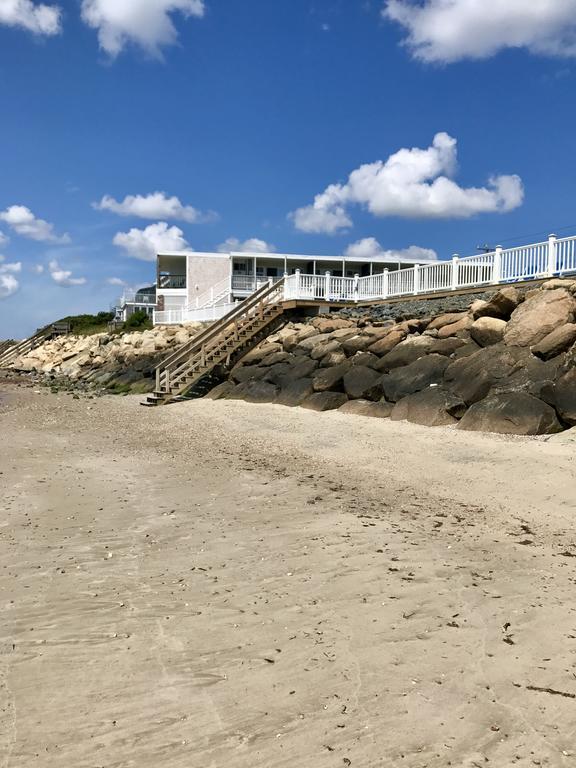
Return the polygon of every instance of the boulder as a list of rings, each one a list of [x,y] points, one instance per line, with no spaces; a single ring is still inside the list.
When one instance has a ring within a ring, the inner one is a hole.
[[[269,355],[273,353],[282,351],[282,346],[278,343],[263,343],[262,345],[250,351],[245,355],[243,356],[241,361],[243,365],[249,365],[260,362]]]
[[[403,367],[397,368],[381,377],[380,386],[382,391],[388,401],[395,402],[405,397],[428,387],[432,384],[439,384],[443,379],[444,373],[450,362],[444,355],[431,354]]]
[[[558,288],[563,288],[569,290],[576,286],[576,282],[572,279],[562,278],[553,278],[545,282],[541,285],[542,290],[554,290]]]
[[[356,335],[341,341],[342,347],[345,353],[349,356],[353,355],[368,348],[372,343],[372,337],[368,335]]]
[[[513,286],[505,286],[499,290],[486,302],[475,302],[471,309],[474,319],[486,317],[490,317],[507,320],[522,301],[523,298],[519,291]]]
[[[467,335],[467,331],[471,328],[473,321],[468,314],[456,322],[442,326],[438,332],[438,339],[444,339],[453,336],[457,336],[461,337]]]
[[[269,382],[255,381],[251,380],[237,385],[227,396],[231,399],[241,399],[253,403],[269,403],[275,400],[279,392],[279,387]]]
[[[408,396],[396,403],[391,415],[392,420],[403,420],[430,427],[454,424],[466,411],[466,405],[461,399],[449,391],[439,386],[433,386]]]
[[[350,358],[350,363],[354,366],[359,365],[363,365],[370,368],[376,368],[380,360],[377,356],[369,352],[365,351],[363,352],[357,352],[354,356]]]
[[[320,343],[329,341],[328,335],[324,334],[318,334],[318,333],[313,336],[310,336],[301,341],[297,345],[297,349],[304,350],[308,353],[316,347]]]
[[[361,398],[371,400],[375,400],[381,396],[380,388],[376,386],[382,375],[371,368],[361,365],[352,365],[344,375],[343,380],[344,390],[350,398],[357,399]]]
[[[459,312],[455,313],[445,313],[433,319],[428,325],[428,330],[440,329],[446,326],[451,325],[462,320],[467,317],[468,313],[466,312]]]
[[[467,342],[462,339],[451,337],[452,338],[440,339],[434,339],[433,343],[429,346],[429,352],[439,354],[449,357],[454,354],[463,347],[467,346]],[[475,345],[476,350],[479,348]]]
[[[327,354],[320,362],[320,366],[324,368],[327,367],[333,367],[341,364],[345,362],[347,358],[345,354],[342,350],[338,350]]]
[[[343,318],[321,315],[316,317],[311,321],[311,325],[321,333],[329,333],[338,330],[348,328],[352,325],[351,321],[347,320]]]
[[[279,351],[268,355],[259,362],[260,366],[271,366],[275,365],[279,363],[289,363],[294,361],[294,355],[291,354],[284,351]]]
[[[411,337],[400,343],[391,351],[382,357],[376,368],[381,371],[389,371],[396,368],[408,365],[428,354],[434,345],[436,340],[428,336],[416,336]]]
[[[263,378],[268,371],[268,369],[259,366],[252,365],[248,366],[239,366],[232,371],[230,375],[230,379],[237,384],[252,380],[258,380]]]
[[[341,389],[343,385],[342,383],[344,375],[347,373],[351,366],[349,362],[345,362],[340,365],[329,368],[323,368],[317,371],[313,378],[313,387],[316,392],[321,392],[338,388]]]
[[[483,399],[487,396],[492,386],[501,380],[506,378],[521,367],[523,359],[519,348],[510,348],[502,344],[485,347],[467,356],[457,359],[450,363],[446,370],[444,379],[448,388],[467,403],[471,404]]]
[[[382,418],[388,418],[392,411],[393,405],[383,400],[375,402],[359,399],[357,400],[350,400],[342,405],[338,410],[343,413],[369,417]]]
[[[399,323],[398,328],[404,331],[408,334],[421,333],[425,331],[429,325],[431,321],[430,317],[426,318],[412,318],[405,321]]]
[[[312,379],[306,378],[293,381],[289,381],[284,385],[274,401],[277,404],[291,407],[295,407],[301,405],[303,401],[313,394],[313,388]]]
[[[310,377],[315,372],[318,367],[318,361],[305,357],[297,358],[295,363],[291,364],[283,376],[282,387],[287,382]]]
[[[565,423],[572,425],[576,425],[576,368],[573,368],[559,378],[554,389],[554,400],[557,412]]]
[[[521,346],[526,347],[535,345],[560,326],[573,322],[576,310],[576,301],[572,295],[563,289],[555,289],[547,291],[539,291],[534,297],[520,305],[513,313],[504,335],[504,342],[510,346]]]
[[[348,399],[346,394],[338,392],[322,391],[320,392],[316,392],[304,400],[301,404],[301,407],[320,412],[331,410],[335,410],[341,407]]]
[[[485,347],[502,342],[507,324],[505,320],[496,318],[491,316],[484,316],[474,321],[470,328],[470,334],[473,340],[482,347]]]
[[[576,323],[568,323],[557,328],[545,337],[535,345],[531,347],[532,354],[544,360],[547,360],[569,349],[576,340]]]
[[[339,329],[330,333],[329,336],[330,339],[335,339],[341,342],[354,336],[358,335],[358,328],[355,326],[350,326],[352,327]]]
[[[227,398],[235,388],[235,385],[230,381],[224,381],[217,385],[204,396],[207,399],[211,399],[215,400]]]
[[[554,409],[540,400],[528,394],[520,392],[493,395],[472,405],[464,415],[458,425],[458,429],[473,431],[479,431],[503,434],[531,435],[550,434],[562,431],[562,427],[558,420]]]
[[[339,341],[335,339],[325,339],[314,346],[311,350],[310,355],[312,359],[320,359],[331,353],[331,352],[342,351],[342,347]]]
[[[395,328],[391,331],[388,331],[385,336],[367,347],[367,351],[379,356],[385,355],[391,351],[401,342],[405,339],[407,334],[405,330]]]

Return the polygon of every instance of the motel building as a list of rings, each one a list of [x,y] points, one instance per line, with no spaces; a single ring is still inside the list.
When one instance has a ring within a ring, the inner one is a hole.
[[[236,304],[267,283],[279,280],[284,276],[298,274],[305,275],[352,278],[356,276],[363,277],[414,267],[417,262],[406,258],[399,261],[387,256],[376,256],[368,260],[335,256],[315,256],[288,254],[231,252],[226,253],[181,252],[158,254],[157,260],[155,324],[178,324],[187,322],[216,320],[225,315]],[[418,262],[421,266],[438,262],[420,258]]]

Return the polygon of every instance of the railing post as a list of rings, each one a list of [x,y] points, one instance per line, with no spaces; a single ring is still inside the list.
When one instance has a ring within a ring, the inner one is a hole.
[[[550,278],[555,274],[556,270],[556,262],[557,238],[555,234],[550,234],[548,241],[548,263],[547,274]]]
[[[452,258],[452,267],[451,286],[451,290],[456,290],[458,286],[459,257],[456,253]]]
[[[414,284],[413,282],[414,288],[414,294],[418,294],[420,290],[420,265],[415,265],[413,269],[414,269]]]
[[[284,274],[283,295],[284,300],[286,300],[290,298],[289,291],[289,283],[288,274],[285,270]]]
[[[492,283],[496,284],[500,282],[502,278],[502,255],[503,249],[501,245],[497,245],[495,249],[493,267],[492,279]]]
[[[296,269],[295,272],[295,296],[292,298],[298,299],[300,298],[301,282],[301,273],[300,269]]]
[[[330,293],[330,279],[331,275],[330,271],[326,271],[325,274],[325,292],[324,290],[325,296],[324,295],[325,301],[329,301]]]
[[[386,267],[383,272],[382,293],[382,298],[388,298],[389,292],[389,271]]]
[[[354,277],[353,287],[353,291],[354,301],[357,303],[359,300],[359,278],[360,278],[359,274],[355,274]]]

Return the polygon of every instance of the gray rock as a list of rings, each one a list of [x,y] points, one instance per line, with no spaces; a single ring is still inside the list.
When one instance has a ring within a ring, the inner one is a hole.
[[[572,323],[568,323],[557,328],[530,349],[533,354],[542,359],[547,360],[554,357],[570,348],[576,341],[576,324]]]
[[[340,365],[329,368],[323,368],[316,372],[313,381],[314,390],[320,392],[330,390],[337,388],[341,389],[343,385],[342,382],[344,376],[351,367],[349,362],[345,362]]]
[[[431,354],[403,367],[395,369],[381,377],[380,386],[387,400],[392,402],[396,402],[409,395],[424,389],[433,384],[438,384],[443,381],[444,373],[451,361],[443,355]]]
[[[458,429],[470,431],[479,431],[503,434],[531,435],[550,434],[562,431],[562,427],[558,420],[554,409],[540,400],[528,394],[519,392],[493,395],[471,406],[458,424]]]
[[[385,355],[392,351],[396,346],[406,338],[406,331],[396,328],[392,329],[394,330],[389,331],[380,339],[376,341],[367,348],[367,351],[379,356]]]
[[[205,399],[211,399],[215,400],[224,399],[228,397],[235,388],[234,382],[228,380],[220,383],[211,390],[205,395]]]
[[[369,417],[382,418],[386,418],[390,417],[393,406],[384,400],[373,402],[366,400],[359,399],[357,400],[350,400],[342,405],[338,410],[343,413]]]
[[[298,359],[294,364],[292,364],[284,375],[282,381],[282,385],[290,381],[295,381],[299,379],[311,377],[318,367],[318,361],[306,357]]]
[[[381,371],[390,371],[396,368],[406,366],[425,356],[430,353],[437,340],[427,336],[417,336],[406,339],[399,344],[390,352],[382,357],[376,368]]]
[[[380,389],[377,385],[381,378],[381,374],[372,369],[362,365],[352,365],[343,377],[343,382],[344,390],[350,398],[357,399],[361,398],[363,399],[374,400],[378,399],[381,395]]]
[[[284,385],[274,402],[286,406],[293,407],[301,405],[301,403],[313,394],[313,388],[312,379],[307,378],[289,382]]]
[[[572,368],[558,380],[554,389],[554,399],[557,411],[564,422],[571,425],[576,425],[576,368]]]
[[[239,399],[254,403],[270,403],[275,400],[279,392],[279,387],[269,382],[257,381],[252,380],[237,385],[228,395],[229,399]]]
[[[302,407],[307,409],[321,412],[340,408],[348,399],[346,394],[338,392],[323,391],[319,392],[316,392],[301,403]]]
[[[392,421],[405,420],[409,422],[431,427],[454,424],[466,411],[466,405],[460,398],[444,388],[438,386],[428,388],[403,398],[395,405],[391,415]]]

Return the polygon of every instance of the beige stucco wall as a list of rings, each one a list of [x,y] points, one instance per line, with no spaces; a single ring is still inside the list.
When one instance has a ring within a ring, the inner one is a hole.
[[[224,280],[229,279],[230,275],[231,262],[228,255],[188,254],[187,277],[188,296],[190,303],[214,286]]]

